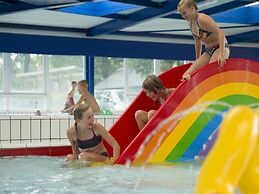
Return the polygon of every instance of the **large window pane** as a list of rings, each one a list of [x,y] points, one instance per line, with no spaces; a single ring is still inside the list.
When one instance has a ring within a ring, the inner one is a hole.
[[[148,59],[126,59],[126,66],[125,68],[127,76],[127,83],[125,87],[126,93],[125,92],[126,97],[126,101],[125,102],[126,106],[130,104],[137,94],[140,92],[142,83],[146,76],[151,75],[149,74],[154,74],[154,60]]]
[[[44,92],[44,70],[43,57],[42,55],[24,54],[17,54],[13,53],[11,54],[6,54],[6,65],[10,65],[10,85],[11,91],[24,92]]]
[[[7,108],[7,97],[3,95],[0,95],[0,111],[8,109]]]
[[[160,73],[170,69],[173,67],[174,67],[187,63],[187,61],[181,60],[182,61],[170,60],[159,60],[160,69]]]
[[[120,112],[125,109],[124,98],[124,85],[125,85],[123,65],[123,59],[119,58],[96,57],[95,60],[95,96],[99,105],[100,106],[102,110],[108,109],[112,111],[113,112]]]
[[[3,56],[1,52],[0,54],[0,91],[3,91],[3,74],[4,76],[3,71],[4,71],[3,66]]]
[[[54,110],[63,109],[67,94],[71,88],[71,81],[78,81],[84,79],[84,63],[83,56],[64,56],[50,55],[48,59],[49,61],[49,79],[48,84],[49,82],[48,97],[48,106],[50,110]]]
[[[42,96],[43,97],[39,96],[23,95],[18,95],[16,96],[10,96],[9,99],[9,110],[14,111],[24,111],[22,110],[31,111],[35,112],[34,111],[39,109],[40,110],[46,110],[47,105],[46,102],[46,97]]]

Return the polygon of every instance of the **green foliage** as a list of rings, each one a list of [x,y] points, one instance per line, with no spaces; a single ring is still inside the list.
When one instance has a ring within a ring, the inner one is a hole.
[[[153,60],[151,59],[128,59],[127,61],[128,67],[130,70],[134,70],[142,76],[146,76],[153,73]]]
[[[95,76],[94,74],[95,80],[95,84],[97,84],[109,76],[114,73],[119,69],[123,68],[123,60],[122,58],[118,58],[102,57],[95,57]]]
[[[172,68],[173,67],[178,66],[184,64],[184,61],[167,60],[160,60],[160,66],[161,64],[160,68],[161,72],[163,72],[167,70]]]
[[[123,68],[123,60],[124,59],[120,58],[95,57],[95,84],[97,84],[120,69]],[[144,77],[148,75],[153,73],[153,64],[154,60],[152,59],[127,59],[127,61],[128,67],[130,71],[135,71],[139,74]],[[175,66],[176,66],[180,65],[184,63],[183,61],[165,60],[160,60],[160,71],[163,72]]]
[[[52,68],[56,68],[68,66],[76,66],[80,68],[83,68],[83,57],[81,56],[66,56],[54,55],[50,55],[49,58],[49,66],[50,70]]]

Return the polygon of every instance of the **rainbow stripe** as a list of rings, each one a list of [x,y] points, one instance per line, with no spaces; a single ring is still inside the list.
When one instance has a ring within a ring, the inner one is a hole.
[[[191,112],[186,115],[174,126],[173,123],[177,121],[174,119],[165,120],[159,130],[150,140],[145,146],[143,152],[133,162],[141,162],[146,161],[151,153],[154,153],[148,162],[153,163],[163,162],[166,161],[175,162],[193,159],[195,156],[200,154],[204,144],[206,144],[210,136],[219,128],[222,118],[219,114],[228,110],[229,106],[222,106],[219,104],[225,104],[233,106],[240,105],[248,105],[259,102],[259,63],[254,61],[238,59],[240,60],[229,60],[224,70],[220,71],[215,63],[205,67],[207,72],[200,70],[195,73],[189,83],[183,83],[177,90],[174,98],[170,99],[162,108],[166,109],[168,103],[174,103],[170,116],[197,105],[203,104],[202,111]],[[158,148],[157,147],[158,141],[162,142]],[[161,140],[161,134],[163,138]]]

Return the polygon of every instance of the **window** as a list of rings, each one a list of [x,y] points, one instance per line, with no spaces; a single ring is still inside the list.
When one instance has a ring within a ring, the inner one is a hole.
[[[71,81],[78,81],[84,79],[84,56],[43,55],[29,54],[4,53],[0,55],[0,111],[4,111],[8,110],[13,111],[35,111],[36,109],[45,110],[59,110],[63,109],[67,94],[71,89]],[[104,57],[95,57],[95,70],[94,74],[95,82],[95,97],[102,110],[109,110],[114,113],[121,113],[132,101],[140,91],[142,83],[146,76],[150,74],[159,74],[175,66],[185,63],[185,61],[159,60],[149,59],[131,59]],[[76,91],[75,96],[75,101],[79,100],[79,95]]]
[[[124,76],[123,63],[123,59],[121,58],[96,57],[95,60],[95,96],[97,101],[99,105],[102,110],[108,109],[112,111],[113,112],[120,112],[125,109],[124,98],[124,85],[125,85],[123,77]]]
[[[125,95],[126,99],[125,102],[126,106],[130,104],[135,97],[140,91],[142,89],[141,86],[143,81],[148,75],[156,73],[154,71],[154,60],[150,59],[126,59],[125,62],[126,80],[125,91]]]
[[[39,92],[43,93],[44,91],[44,70],[43,57],[42,55],[24,54],[17,54],[14,53],[10,54],[6,54],[6,62],[10,64],[10,90],[14,92]]]
[[[145,59],[127,59],[117,58],[95,57],[95,95],[96,99],[102,110],[107,109],[114,113],[118,112],[119,113],[125,110],[125,109],[132,101],[140,91],[142,83],[146,76],[153,74],[159,75],[161,73],[176,66],[184,63],[184,61],[161,60]]]
[[[84,79],[84,60],[83,56],[64,56],[50,55],[48,58],[49,69],[48,88],[48,109],[53,110],[58,110],[63,108],[66,100],[67,93],[70,91],[71,87],[71,82],[74,81],[79,81],[83,79]]]
[[[160,72],[163,72],[172,68],[173,67],[179,66],[180,65],[185,64],[188,62],[186,61],[182,61],[184,60],[179,61],[171,60],[159,60],[160,66]]]
[[[47,104],[46,98],[45,96],[29,95],[12,95],[8,97],[9,105],[8,109],[12,111],[31,111],[33,112],[39,109],[40,110],[46,110]]]
[[[5,53],[0,56],[0,110],[29,110],[33,111],[37,109],[44,110],[60,110],[63,108],[67,94],[70,89],[70,83],[73,79],[77,81],[84,78],[84,60],[83,56],[62,56],[27,54]]]
[[[3,91],[3,82],[4,84],[3,78],[4,74],[2,73],[4,73],[4,69],[2,68],[4,67],[3,64],[3,56],[1,52],[0,55],[0,91]]]

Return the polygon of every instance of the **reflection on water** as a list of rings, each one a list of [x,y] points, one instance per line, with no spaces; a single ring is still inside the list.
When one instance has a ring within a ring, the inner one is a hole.
[[[0,189],[1,193],[17,193],[21,194],[26,193],[83,193],[90,194],[94,193],[107,194],[119,194],[123,193],[128,194],[164,194],[168,193],[172,194],[191,194],[194,187],[195,178],[200,165],[198,162],[178,165],[167,165],[145,166],[145,170],[142,170],[143,167],[139,166],[134,166],[128,167],[120,165],[108,165],[89,167],[83,167],[78,164],[75,166],[71,165],[69,166],[65,165],[64,158],[52,157],[30,157],[26,158],[8,158],[0,159],[0,170],[1,174],[0,185]],[[136,182],[138,183],[136,188]]]

